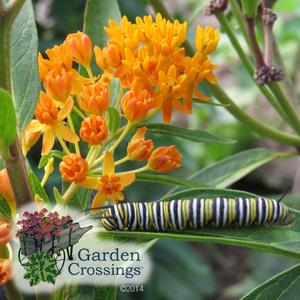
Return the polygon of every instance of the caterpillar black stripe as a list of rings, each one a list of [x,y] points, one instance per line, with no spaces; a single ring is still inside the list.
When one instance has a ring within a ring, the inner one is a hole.
[[[138,203],[122,203],[113,205],[107,208],[102,217],[102,223],[105,229],[110,230],[151,231],[173,231],[191,228],[202,228],[206,226],[224,227],[230,225],[242,226],[275,224],[282,225],[290,225],[294,220],[294,215],[289,208],[277,200],[259,197],[260,198],[245,198],[241,197],[235,198],[216,197],[211,199],[197,198],[190,200],[177,200],[156,202]]]

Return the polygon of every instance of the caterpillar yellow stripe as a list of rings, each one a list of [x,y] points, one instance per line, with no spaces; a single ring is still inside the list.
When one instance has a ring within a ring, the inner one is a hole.
[[[108,230],[151,231],[174,231],[186,229],[199,228],[207,226],[223,227],[230,225],[242,226],[274,224],[283,225],[289,225],[294,221],[295,217],[288,207],[276,200],[261,197],[255,198],[247,198],[241,197],[233,198],[217,197],[207,199],[201,198],[178,200],[143,203],[121,203],[113,205],[105,210],[104,216],[102,220],[103,227]]]

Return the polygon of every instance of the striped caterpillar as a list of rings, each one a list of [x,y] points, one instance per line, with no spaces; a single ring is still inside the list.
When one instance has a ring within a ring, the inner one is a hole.
[[[103,215],[101,219],[103,226],[106,230],[153,231],[173,231],[196,228],[199,229],[207,226],[222,227],[230,225],[242,226],[257,225],[288,225],[294,222],[295,217],[288,207],[276,200],[261,197],[255,198],[238,197],[234,198],[217,197],[208,199],[201,198],[197,198],[190,200],[178,200],[154,202],[128,203],[121,203],[106,207]]]

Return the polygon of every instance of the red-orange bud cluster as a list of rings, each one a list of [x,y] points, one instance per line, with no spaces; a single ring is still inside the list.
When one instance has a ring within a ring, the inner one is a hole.
[[[171,146],[163,146],[158,148],[154,150],[148,160],[148,163],[151,169],[160,173],[166,173],[171,171],[181,166],[182,155],[180,154],[175,145]]]
[[[70,154],[65,156],[59,166],[59,169],[61,173],[64,180],[66,181],[78,183],[84,180],[86,177],[89,167],[88,163],[85,159],[80,156],[73,153]]]
[[[107,128],[105,120],[100,116],[91,115],[91,116],[83,120],[81,124],[80,132],[80,136],[82,140],[92,144],[95,145],[101,144],[107,137],[108,135],[108,128]]]

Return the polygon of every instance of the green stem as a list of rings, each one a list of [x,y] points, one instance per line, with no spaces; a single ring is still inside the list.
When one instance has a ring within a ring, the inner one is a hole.
[[[279,82],[273,81],[267,84],[268,86],[272,91],[278,100],[284,110],[288,116],[290,122],[297,133],[300,134],[300,121],[298,113],[289,99],[286,95],[281,86]]]
[[[242,12],[241,8],[236,0],[229,0],[231,11],[236,20],[243,35],[249,47],[250,47],[250,41],[247,33],[247,29],[244,18],[242,14]]]
[[[8,299],[9,300],[23,300],[23,298],[16,285],[15,286],[15,282],[12,280],[8,282],[7,283],[4,287],[6,295]]]
[[[63,197],[64,202],[67,203],[72,197],[76,191],[77,191],[78,187],[75,183],[71,183],[71,184],[68,188],[67,190],[62,197]]]
[[[11,75],[11,62],[10,41],[12,26],[15,19],[25,1],[26,0],[14,0],[16,1],[11,1],[4,7],[2,9],[0,17],[0,64],[1,68],[0,77],[0,86],[12,94]],[[19,138],[16,138],[15,142],[9,147],[10,157],[4,160],[11,183],[17,206],[20,207],[26,203],[34,201],[28,179],[25,161],[19,142]]]
[[[213,96],[220,102],[224,104],[230,104],[226,108],[233,116],[247,126],[261,135],[279,142],[285,144],[294,146],[299,147],[300,143],[300,137],[286,133],[270,127],[259,122],[239,108],[230,98],[220,86],[206,83],[207,88],[209,88]]]
[[[227,110],[239,120],[249,126],[253,130],[262,135],[282,143],[285,144],[294,146],[299,147],[300,143],[300,138],[297,136],[282,132],[276,129],[274,129],[257,121],[237,106],[219,85],[206,83],[206,85],[210,90],[215,98],[222,104],[230,104],[224,108],[228,109]],[[162,16],[168,19],[172,20],[172,18],[161,2],[160,0],[150,0],[150,2],[156,11],[161,12]],[[184,46],[186,50],[187,55],[194,55],[194,50],[189,41],[185,41]]]

